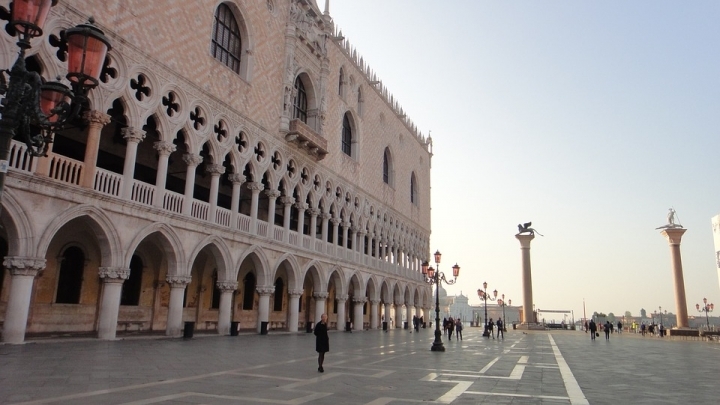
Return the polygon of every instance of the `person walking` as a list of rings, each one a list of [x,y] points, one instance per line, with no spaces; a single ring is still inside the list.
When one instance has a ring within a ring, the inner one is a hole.
[[[623,325],[621,321],[618,321],[617,324],[618,334],[621,334],[622,333],[622,329]]]
[[[488,319],[487,330],[490,336],[494,339],[495,339],[494,332],[494,323],[492,318],[490,318]]]
[[[611,325],[610,321],[606,321],[606,322],[604,325],[604,331],[606,340],[609,340],[610,338],[610,334],[612,330],[612,323]]]
[[[316,350],[318,353],[318,372],[324,373],[323,365],[325,353],[329,351],[329,337],[327,331],[327,314],[323,313],[321,316],[321,320],[316,325],[314,330],[314,334],[316,337]]]
[[[646,331],[646,325],[643,321],[641,324],[640,330],[641,328],[641,334],[644,338]]]
[[[498,329],[497,332],[497,337],[499,340],[501,335],[502,335],[502,339],[504,339],[504,326],[503,322],[501,318],[498,318],[497,322],[496,323]]]
[[[455,322],[453,318],[451,316],[448,320],[448,339],[451,340],[452,340],[452,336],[455,328]]]
[[[461,320],[458,318],[456,321],[455,326],[456,336],[456,340],[461,340],[463,339],[462,334],[463,326]]]
[[[589,330],[591,335],[591,340],[594,341],[596,336],[597,330],[597,326],[595,322],[591,319],[588,325]]]

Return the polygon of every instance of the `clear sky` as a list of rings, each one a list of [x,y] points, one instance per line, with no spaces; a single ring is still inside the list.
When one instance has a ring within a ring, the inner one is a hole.
[[[601,2],[579,1],[383,0],[331,0],[329,14],[425,135],[431,129],[434,146],[432,164],[432,253],[438,248],[443,254],[440,270],[449,273],[454,262],[462,266],[458,284],[446,287],[450,295],[464,293],[474,305],[483,280],[518,305],[522,304],[521,253],[515,235],[518,223],[529,221],[544,237],[536,236],[531,249],[534,302],[537,308],[572,310],[580,319],[584,300],[588,311],[639,315],[640,309],[676,312],[669,246],[656,228],[666,223],[668,208],[675,207],[678,221],[687,229],[681,248],[689,315],[697,314],[694,305],[705,297],[720,305],[720,290],[715,262],[711,217],[720,213],[720,38],[720,1],[615,1]]]

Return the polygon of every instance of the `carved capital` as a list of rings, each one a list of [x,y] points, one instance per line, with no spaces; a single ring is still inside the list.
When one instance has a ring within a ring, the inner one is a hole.
[[[363,303],[367,302],[367,297],[353,297],[353,302],[356,303]]]
[[[183,160],[185,164],[189,166],[196,167],[203,162],[203,158],[200,156],[201,155],[188,153],[183,155]]]
[[[172,153],[176,151],[177,147],[172,142],[164,141],[158,141],[154,143],[153,147],[158,151],[159,155],[164,156],[168,156]]]
[[[237,281],[217,281],[216,284],[218,289],[222,292],[231,292],[236,290],[238,285]]]
[[[97,125],[102,127],[108,124],[111,120],[111,116],[103,112],[96,110],[87,110],[83,115],[84,120],[90,125],[93,126]]]
[[[296,200],[292,197],[288,196],[284,196],[280,198],[280,202],[285,205],[292,205],[295,201]]]
[[[350,226],[350,231],[354,233],[358,233],[360,229],[359,227],[355,226]]]
[[[331,217],[330,220],[332,223],[332,224],[336,226],[340,224],[341,220],[342,219]]]
[[[122,282],[128,279],[130,275],[130,268],[110,267],[99,267],[99,277],[105,282]]]
[[[293,298],[297,298],[303,295],[304,291],[304,290],[299,289],[297,290],[288,290],[288,294]]]
[[[325,213],[321,213],[320,216],[323,219],[327,220],[333,217],[332,216],[330,213],[327,212],[323,212]]]
[[[16,276],[37,276],[46,266],[46,261],[44,258],[34,257],[6,256],[3,261],[3,266],[10,271],[11,275]]]
[[[188,285],[191,281],[191,276],[169,275],[166,277],[166,281],[174,288],[183,288]]]
[[[294,204],[295,208],[301,211],[303,211],[307,210],[308,206],[308,204],[300,202],[298,202]]]
[[[258,286],[256,289],[259,295],[263,296],[264,295],[270,295],[274,293],[275,291],[275,287],[273,286]]]
[[[328,298],[329,294],[328,292],[315,292],[314,294],[313,292],[313,297],[318,300],[324,300]]]
[[[248,182],[247,185],[248,189],[249,189],[254,192],[258,192],[264,189],[264,185],[262,183],[258,182]]]
[[[207,165],[206,170],[206,172],[211,174],[212,175],[221,175],[225,173],[225,167],[221,165],[217,164],[213,164],[211,165]]]
[[[145,137],[145,131],[135,128],[131,127],[127,127],[120,130],[123,137],[127,142],[131,142],[140,143]]]
[[[377,304],[381,303],[381,300],[373,299],[369,301],[372,303],[370,304],[375,305],[379,305]]]
[[[348,295],[338,295],[335,297],[337,301],[342,302],[343,302],[347,301],[348,297]]]
[[[270,199],[277,199],[281,194],[282,193],[278,190],[266,190],[265,192],[266,196]]]
[[[317,217],[320,213],[321,212],[317,209],[313,208],[309,208],[307,211],[308,215],[312,217]]]
[[[240,173],[233,173],[228,175],[228,179],[234,184],[241,184],[245,182],[247,177]]]

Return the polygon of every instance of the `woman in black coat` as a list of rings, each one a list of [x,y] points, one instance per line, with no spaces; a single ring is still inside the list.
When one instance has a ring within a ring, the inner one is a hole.
[[[316,337],[316,350],[319,354],[318,361],[318,372],[324,372],[323,366],[324,358],[325,353],[329,351],[329,339],[327,331],[327,315],[322,313],[320,322],[317,323],[314,330],[314,334]]]

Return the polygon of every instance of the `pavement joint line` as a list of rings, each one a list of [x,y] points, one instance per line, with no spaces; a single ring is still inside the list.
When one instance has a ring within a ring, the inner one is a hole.
[[[164,396],[146,399],[122,404],[123,405],[146,405],[176,399],[192,397],[199,397],[219,399],[223,399],[267,403],[291,405],[298,405],[332,395],[332,393],[311,393],[303,397],[285,400],[239,396],[234,396],[214,394],[195,392],[183,392],[185,393],[172,394]]]
[[[435,401],[443,404],[449,404],[451,403],[469,389],[473,382],[461,381],[441,381],[444,382],[451,382],[457,384],[442,396]]]
[[[494,359],[490,361],[487,365],[480,370],[480,373],[483,374],[491,368],[500,358],[500,356],[499,356]]]
[[[548,337],[550,341],[563,381],[572,405],[589,405],[588,401],[584,395],[578,383],[556,344],[551,334],[548,333]]]
[[[488,392],[474,391],[466,391],[465,394],[479,395],[488,396],[496,396],[511,397],[528,398],[545,399],[554,400],[572,400],[568,397],[556,396],[534,395],[527,394],[509,393]]]

